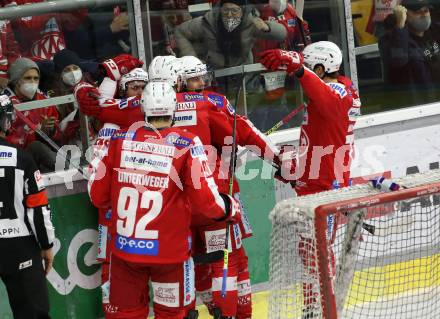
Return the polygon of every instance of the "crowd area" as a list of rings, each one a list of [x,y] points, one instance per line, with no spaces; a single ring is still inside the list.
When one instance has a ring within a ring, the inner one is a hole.
[[[113,8],[113,12],[82,9],[75,11],[26,17],[1,22],[0,87],[16,104],[70,94],[77,83],[85,81],[99,87],[106,74],[100,66],[102,61],[131,51],[129,24],[126,8],[118,6]],[[258,53],[270,48],[295,49],[311,42],[307,24],[297,19],[294,7],[285,1],[273,1],[263,4],[245,5],[247,1],[231,1],[225,4],[213,3],[214,9],[203,16],[192,18],[187,14],[159,17],[152,16],[153,40],[159,43],[155,46],[157,53],[179,56],[190,55],[198,56],[212,69],[251,63],[258,61]],[[25,116],[59,145],[74,144],[80,145],[79,124],[79,112],[71,105],[59,105],[23,112]],[[10,142],[31,152],[43,172],[54,171],[55,153],[19,116],[7,138]],[[285,73],[265,75],[268,94],[268,107],[281,98],[284,92]],[[184,1],[151,1],[151,10],[180,9],[179,13],[187,10],[188,3]],[[102,124],[92,118],[90,122],[90,139],[94,139]],[[3,7],[36,3],[40,1],[1,1]],[[221,82],[215,85],[219,92],[226,88]],[[172,20],[176,28],[169,29],[168,24]],[[211,48],[208,52],[200,48]],[[265,117],[258,116],[261,122]]]

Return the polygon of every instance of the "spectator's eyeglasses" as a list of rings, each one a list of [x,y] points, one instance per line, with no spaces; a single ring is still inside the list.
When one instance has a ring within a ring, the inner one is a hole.
[[[144,89],[146,86],[146,84],[141,84],[137,85],[128,85],[127,87],[132,90],[134,91],[143,90],[144,90]]]
[[[237,7],[233,8],[221,8],[221,13],[224,15],[228,15],[230,13],[235,16],[240,15],[241,13],[241,8]]]

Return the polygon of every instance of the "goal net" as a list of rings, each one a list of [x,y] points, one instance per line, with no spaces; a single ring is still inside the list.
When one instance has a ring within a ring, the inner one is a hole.
[[[440,169],[428,173],[411,175],[395,181],[402,186],[399,191],[384,193],[367,184],[359,185],[302,197],[296,197],[279,203],[270,214],[273,227],[271,237],[270,260],[270,274],[269,319],[348,318],[395,319],[429,319],[440,318]]]

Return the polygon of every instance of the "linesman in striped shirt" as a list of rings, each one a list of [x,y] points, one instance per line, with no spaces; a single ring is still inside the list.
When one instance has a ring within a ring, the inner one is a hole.
[[[49,318],[49,305],[47,283],[45,277],[52,267],[53,255],[54,230],[51,220],[51,216],[46,193],[40,173],[32,157],[24,151],[6,142],[5,138],[14,120],[14,108],[7,95],[0,95],[0,257],[0,278],[6,286],[10,305],[15,319],[44,319]]]

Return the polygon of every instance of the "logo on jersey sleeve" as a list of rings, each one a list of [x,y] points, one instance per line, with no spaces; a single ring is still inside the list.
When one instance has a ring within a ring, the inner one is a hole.
[[[328,85],[342,98],[344,98],[348,94],[344,85],[339,83],[329,83]]]
[[[169,134],[166,138],[166,143],[169,144],[174,145],[174,146],[183,148],[185,147],[189,147],[193,142],[191,139],[181,136],[177,134]]]
[[[204,100],[204,96],[202,94],[194,93],[184,93],[183,96],[184,100],[188,102],[195,101],[202,101]]]
[[[190,151],[192,158],[200,158],[207,160],[205,150],[202,144],[200,139],[197,136],[194,140],[194,144],[191,148]]]
[[[213,94],[208,94],[208,101],[209,101],[218,107],[224,107],[224,104],[225,102],[223,97],[219,95]]]
[[[113,140],[120,139],[127,139],[131,140],[135,138],[136,134],[135,132],[116,132],[116,133],[112,135],[111,139]]]

